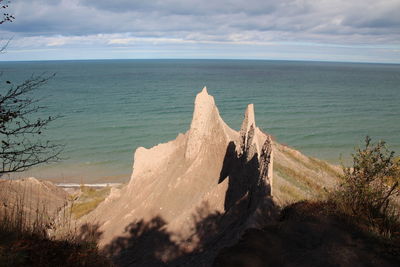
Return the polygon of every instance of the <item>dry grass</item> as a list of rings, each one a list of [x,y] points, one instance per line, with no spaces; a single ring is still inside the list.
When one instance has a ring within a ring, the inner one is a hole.
[[[338,177],[342,174],[337,170],[335,169],[326,162],[315,158],[309,157],[310,162],[315,166],[317,167],[315,168],[323,171],[335,177]]]
[[[340,172],[334,168],[329,164],[325,161],[321,160],[311,157],[307,157],[308,161],[303,160],[297,156],[292,153],[291,151],[286,151],[285,149],[284,154],[293,161],[298,163],[304,166],[309,169],[316,171],[322,171],[334,177],[336,177],[340,176]]]
[[[93,210],[107,197],[110,192],[110,187],[108,187],[100,189],[96,189],[82,186],[80,194],[74,202],[71,207],[71,214],[77,219],[89,213]]]
[[[52,217],[49,213],[45,204],[40,202],[39,200],[33,200],[35,207],[26,207],[26,201],[30,196],[24,187],[23,191],[15,195],[15,198],[11,198],[8,202],[2,203],[3,207],[0,207],[0,231],[3,233],[15,233],[18,235],[23,235],[27,234],[34,235],[45,236],[48,228],[51,226],[51,221]],[[7,190],[13,190],[8,186],[3,186],[7,183],[3,183],[1,189],[3,192]]]
[[[306,196],[305,196],[301,194],[294,188],[288,185],[280,185],[279,188],[280,194],[284,195],[285,197],[282,201],[284,202],[280,204],[283,206],[286,206],[297,201],[306,199]]]
[[[312,194],[312,195],[319,194],[323,193],[324,192],[322,187],[313,180],[310,178],[306,176],[301,173],[297,172],[291,168],[282,165],[275,161],[274,166],[275,170],[284,178],[289,180],[289,181],[303,190]]]
[[[35,201],[26,201],[33,197],[25,190],[16,194],[17,198],[7,199],[3,199],[0,203],[0,266],[90,266],[112,266],[112,263],[104,256],[99,251],[96,243],[82,240],[77,230],[73,229],[67,206],[62,207],[64,211],[60,214],[54,215],[49,213],[45,203],[36,202],[34,207],[27,207],[26,204]],[[68,234],[62,235],[51,235],[48,233],[60,230],[54,228],[66,228],[62,231]],[[3,183],[0,190],[9,190]],[[61,223],[54,222],[57,216]]]

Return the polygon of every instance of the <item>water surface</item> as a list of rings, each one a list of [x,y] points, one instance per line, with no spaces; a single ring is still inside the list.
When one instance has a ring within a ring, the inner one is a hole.
[[[53,123],[47,131],[47,138],[65,144],[64,161],[31,170],[28,174],[67,181],[119,181],[128,179],[132,169],[134,150],[139,146],[149,147],[174,139],[179,132],[186,132],[190,124],[195,96],[205,85],[214,97],[223,119],[233,128],[239,130],[247,103],[255,103],[256,122],[263,130],[273,135],[279,142],[287,144],[308,155],[339,163],[341,156],[345,162],[355,146],[361,144],[365,135],[370,135],[374,140],[383,139],[389,144],[390,149],[400,152],[400,65],[309,62],[227,60],[98,60],[90,61],[4,62],[0,62],[0,68],[3,73],[2,80],[10,80],[15,83],[20,82],[34,74],[57,73],[47,84],[35,92],[35,97],[43,99],[41,103],[47,107],[42,116],[58,114],[63,116]]]

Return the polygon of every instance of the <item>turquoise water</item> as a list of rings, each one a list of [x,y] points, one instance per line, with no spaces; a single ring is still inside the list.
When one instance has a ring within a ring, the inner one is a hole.
[[[400,65],[308,62],[224,60],[105,60],[96,61],[1,62],[2,79],[18,82],[34,74],[56,73],[55,77],[35,93],[35,97],[43,98],[42,102],[47,108],[43,115],[62,115],[47,131],[47,137],[66,146],[63,157],[68,158],[62,162],[34,169],[29,174],[50,178],[91,181],[113,180],[125,180],[130,176],[134,150],[139,146],[149,147],[174,139],[178,133],[187,131],[191,120],[195,95],[205,86],[214,97],[224,120],[234,129],[239,129],[247,103],[255,103],[256,122],[262,129],[271,134],[279,141],[300,150],[306,154],[339,164],[341,157],[346,161],[355,146],[361,144],[366,134],[374,138],[386,140],[390,149],[400,152]]]

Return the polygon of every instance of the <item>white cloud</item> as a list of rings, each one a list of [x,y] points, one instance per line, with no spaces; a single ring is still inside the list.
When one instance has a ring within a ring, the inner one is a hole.
[[[180,45],[207,44],[240,46],[245,45],[267,46],[282,43],[298,44],[299,47],[310,47],[310,45],[347,46],[394,46],[395,50],[400,47],[400,1],[396,0],[323,0],[319,1],[309,0],[283,0],[279,1],[267,0],[217,0],[213,1],[191,0],[156,0],[152,1],[132,0],[34,0],[30,1],[16,0],[10,4],[9,13],[14,14],[17,20],[0,26],[0,36],[13,38],[12,47],[18,49],[45,46],[53,48],[77,48],[93,46],[103,48],[121,46],[154,45]]]
[[[132,44],[136,41],[135,40],[134,38],[118,38],[114,39],[110,39],[108,43],[109,44],[120,44],[125,45]]]
[[[51,46],[49,47],[56,46],[62,46],[66,44],[67,43],[66,40],[65,40],[61,38],[50,38],[49,43],[48,41],[47,46]]]

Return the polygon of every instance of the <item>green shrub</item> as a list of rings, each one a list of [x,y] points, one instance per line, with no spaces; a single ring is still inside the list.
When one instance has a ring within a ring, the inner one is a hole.
[[[371,143],[371,138],[367,136],[365,140],[365,147],[356,149],[356,153],[352,155],[353,159],[353,167],[343,167],[342,182],[337,191],[333,193],[332,199],[341,212],[348,215],[352,218],[380,235],[390,237],[393,233],[398,232],[399,220],[399,208],[394,199],[399,196],[400,166],[400,162],[394,158],[394,151],[390,152],[385,145],[385,142],[381,141],[375,144]]]

